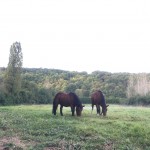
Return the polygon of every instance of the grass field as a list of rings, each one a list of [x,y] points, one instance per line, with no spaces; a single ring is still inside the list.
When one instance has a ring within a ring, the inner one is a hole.
[[[142,107],[130,107],[124,106],[112,105],[108,107],[108,112],[107,117],[97,116],[96,111],[95,109],[91,115],[91,105],[86,105],[84,109],[81,117],[72,117],[71,115],[70,108],[64,108],[63,110],[64,116],[60,116],[58,108],[56,117],[52,115],[52,105],[22,105],[20,106],[12,106],[0,107],[0,150],[4,149],[7,150],[72,150],[135,150],[150,150],[150,108]]]

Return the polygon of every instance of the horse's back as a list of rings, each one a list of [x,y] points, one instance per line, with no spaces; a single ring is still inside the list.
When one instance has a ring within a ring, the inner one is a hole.
[[[104,98],[102,92],[101,91],[97,91],[91,94],[91,100],[93,105],[99,104],[100,105]]]
[[[56,94],[55,99],[56,102],[54,103],[60,104],[62,106],[68,107],[72,105],[73,105],[73,100],[68,93],[66,93],[60,92]]]

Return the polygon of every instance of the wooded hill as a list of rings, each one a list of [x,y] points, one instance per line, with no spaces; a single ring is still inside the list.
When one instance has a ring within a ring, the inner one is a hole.
[[[90,94],[96,90],[100,90],[104,93],[107,103],[128,104],[135,104],[146,105],[150,104],[149,89],[144,95],[139,93],[140,92],[135,93],[136,90],[135,85],[137,85],[137,81],[135,81],[137,78],[131,78],[131,74],[128,73],[114,73],[98,71],[95,71],[90,74],[86,72],[73,72],[61,70],[53,69],[31,68],[23,68],[21,75],[22,80],[21,89],[16,95],[11,95],[5,92],[4,83],[5,74],[6,68],[0,68],[0,105],[17,104],[39,104],[52,103],[54,97],[56,93],[60,91],[67,92],[75,92],[79,97],[83,103],[90,103]],[[146,74],[146,81],[140,80],[138,84],[141,84],[147,82],[147,86],[144,86],[149,88],[149,82],[150,74]],[[133,75],[137,77],[137,74],[132,74]],[[138,77],[139,80],[139,75]]]

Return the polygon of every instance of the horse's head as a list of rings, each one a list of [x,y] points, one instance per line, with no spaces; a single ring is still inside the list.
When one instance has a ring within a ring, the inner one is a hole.
[[[81,115],[84,105],[81,105],[76,107],[76,112],[77,116],[81,116]]]
[[[102,107],[102,113],[100,113],[104,115],[102,116],[106,116],[107,112],[107,107],[110,105],[105,105],[107,106]]]

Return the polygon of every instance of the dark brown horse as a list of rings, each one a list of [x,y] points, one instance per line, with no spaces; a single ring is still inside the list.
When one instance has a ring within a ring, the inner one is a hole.
[[[76,112],[77,116],[81,116],[81,112],[82,112],[84,106],[83,106],[78,97],[75,93],[72,92],[68,93],[67,93],[60,92],[56,94],[54,99],[53,102],[53,109],[52,113],[55,115],[56,115],[56,111],[59,104],[60,104],[60,114],[63,116],[62,110],[64,105],[66,107],[71,107],[72,116],[74,116],[75,109],[76,107]]]
[[[92,112],[95,104],[96,105],[97,113],[98,114],[100,115],[103,114],[105,117],[107,112],[107,107],[110,105],[106,105],[105,99],[103,93],[99,90],[95,92],[91,95],[92,108]],[[101,114],[100,111],[100,105],[102,108],[102,112]]]

